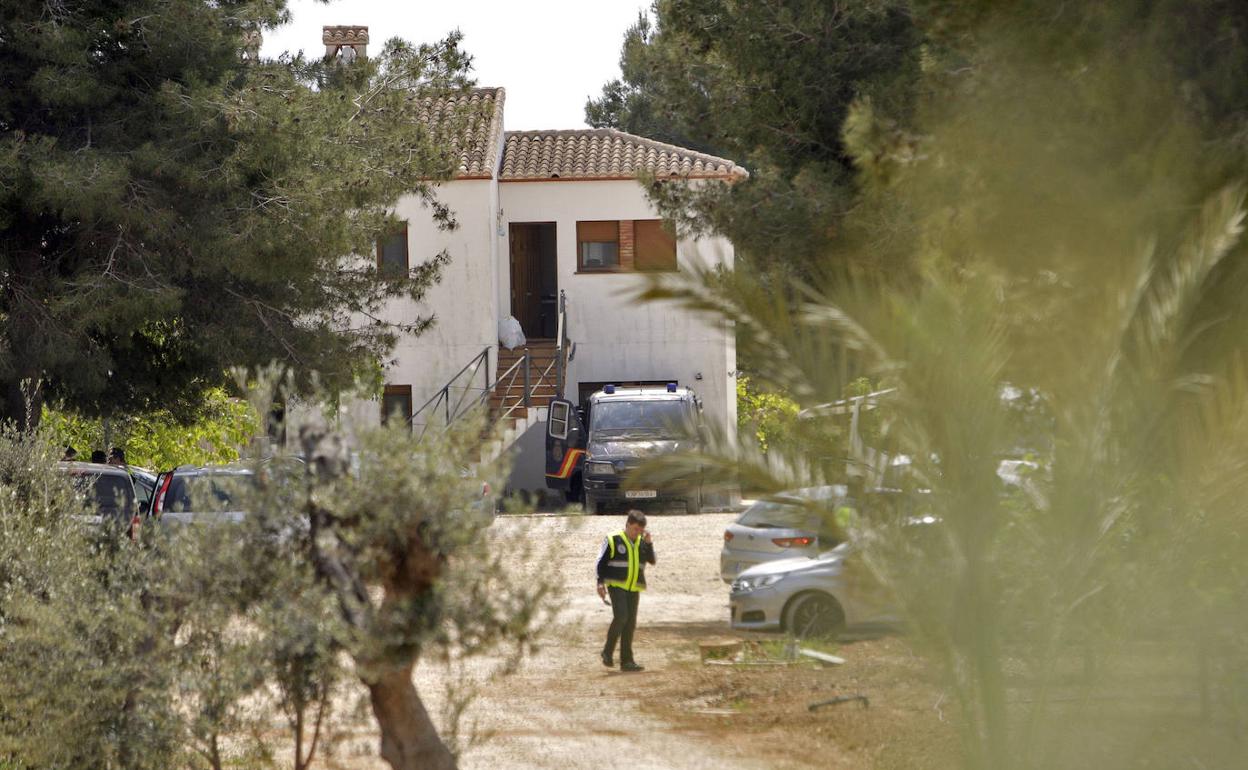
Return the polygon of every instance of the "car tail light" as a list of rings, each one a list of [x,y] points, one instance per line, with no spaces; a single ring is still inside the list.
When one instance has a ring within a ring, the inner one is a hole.
[[[153,517],[159,517],[161,510],[164,496],[168,489],[174,473],[170,472],[164,476],[152,498],[150,514]]]
[[[725,543],[732,540],[734,536],[730,530],[725,530],[723,535]]]
[[[141,526],[141,518],[137,513],[131,517],[129,532],[129,539],[133,542],[138,540],[139,534],[139,530]]]
[[[814,541],[813,537],[804,537],[777,538],[773,538],[772,542],[778,546],[785,548],[792,547],[803,547],[809,545]]]

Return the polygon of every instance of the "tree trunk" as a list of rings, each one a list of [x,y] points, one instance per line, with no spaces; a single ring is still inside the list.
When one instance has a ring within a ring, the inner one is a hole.
[[[37,428],[41,417],[42,400],[42,389],[38,372],[28,367],[23,367],[18,378],[5,384],[3,411],[0,418],[15,425],[18,430],[23,432]]]
[[[395,770],[453,770],[457,767],[455,759],[441,740],[412,682],[412,664],[403,666],[385,667],[378,671],[375,682],[369,684],[372,707],[381,731],[380,755]]]
[[[7,348],[10,368],[0,388],[3,406],[0,418],[16,426],[22,432],[37,428],[41,415],[43,370],[33,340],[40,339],[40,315],[47,312],[46,298],[39,277],[43,271],[41,236],[33,234],[18,223],[19,236],[12,241],[5,239],[5,246],[10,255],[6,268],[0,311],[3,332],[3,347]],[[40,226],[35,232],[45,232]]]

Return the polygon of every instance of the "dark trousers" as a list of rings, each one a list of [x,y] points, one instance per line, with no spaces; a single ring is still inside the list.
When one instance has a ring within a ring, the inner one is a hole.
[[[608,586],[613,612],[613,619],[608,631],[604,652],[607,657],[612,657],[618,640],[620,645],[620,664],[634,663],[632,642],[637,620],[640,592],[627,590],[616,586]]]

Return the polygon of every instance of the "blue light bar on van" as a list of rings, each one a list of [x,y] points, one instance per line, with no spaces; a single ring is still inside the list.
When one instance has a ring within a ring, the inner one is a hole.
[[[603,392],[607,394],[613,394],[615,391],[615,386],[612,384],[608,384],[603,387]]]
[[[668,382],[666,388],[668,393],[675,393],[677,389],[677,383],[673,382]]]

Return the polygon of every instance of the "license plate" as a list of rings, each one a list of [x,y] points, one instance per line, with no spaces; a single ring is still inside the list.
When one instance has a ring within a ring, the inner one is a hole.
[[[657,497],[657,490],[627,490],[625,493],[625,497],[629,499],[636,499],[653,498]]]

